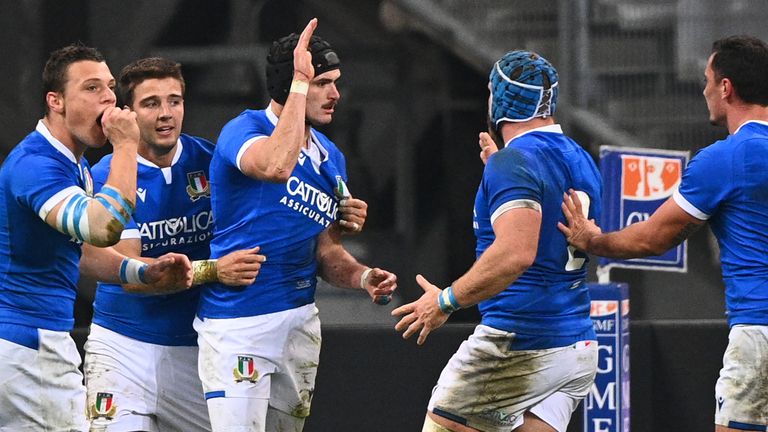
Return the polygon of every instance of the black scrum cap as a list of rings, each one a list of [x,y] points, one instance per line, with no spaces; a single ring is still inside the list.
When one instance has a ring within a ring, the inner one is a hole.
[[[299,36],[295,33],[276,40],[272,45],[267,58],[266,75],[268,92],[271,98],[281,104],[285,104],[287,99],[294,72],[293,67],[293,51],[298,42]],[[309,45],[309,50],[312,54],[312,59],[316,76],[331,70],[340,69],[340,62],[338,56],[329,43],[318,36],[312,35]]]

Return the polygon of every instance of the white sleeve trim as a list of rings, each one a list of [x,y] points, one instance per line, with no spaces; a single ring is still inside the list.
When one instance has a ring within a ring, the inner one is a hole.
[[[45,221],[50,211],[65,199],[71,195],[80,193],[81,194],[86,195],[86,192],[81,188],[77,186],[70,186],[58,192],[51,197],[44,203],[40,209],[38,214],[41,219]]]
[[[236,164],[238,169],[242,172],[241,163],[241,159],[249,147],[258,140],[267,138],[267,135],[261,135],[252,138],[248,140],[242,145],[237,154],[236,159]]]
[[[141,234],[139,230],[135,228],[131,229],[125,229],[121,234],[120,240],[131,239],[139,239],[141,238]]]
[[[681,207],[685,212],[698,219],[704,221],[709,219],[711,216],[701,211],[684,198],[679,192],[679,190],[675,190],[673,194],[673,198],[677,205]]]
[[[524,199],[520,199],[507,202],[498,207],[491,216],[490,220],[492,225],[496,219],[506,212],[513,209],[520,208],[527,208],[532,209],[536,211],[541,212],[541,205],[537,202],[532,200]]]

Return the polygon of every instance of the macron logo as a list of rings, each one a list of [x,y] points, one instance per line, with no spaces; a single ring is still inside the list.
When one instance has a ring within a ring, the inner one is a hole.
[[[298,158],[298,162],[302,167],[305,161],[306,157],[306,156],[304,153],[300,153]]]
[[[141,199],[142,202],[144,202],[146,197],[146,189],[142,188],[138,188],[136,192],[137,196]]]

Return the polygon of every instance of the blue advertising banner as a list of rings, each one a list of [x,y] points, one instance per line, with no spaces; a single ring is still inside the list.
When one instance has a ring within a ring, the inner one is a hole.
[[[673,194],[679,185],[683,172],[691,154],[687,151],[678,151],[607,146],[600,146],[600,169],[604,183],[603,208],[601,227],[604,232],[619,230],[637,222],[647,220],[654,211]],[[619,267],[683,272],[687,272],[687,241],[662,255],[628,260],[600,258],[598,262],[602,272],[606,272],[612,267]]]
[[[630,382],[629,311],[629,298],[628,285],[624,283],[596,284],[588,284],[592,300],[591,307],[591,317],[598,341],[598,368],[594,384],[584,401],[584,432],[630,432]]]

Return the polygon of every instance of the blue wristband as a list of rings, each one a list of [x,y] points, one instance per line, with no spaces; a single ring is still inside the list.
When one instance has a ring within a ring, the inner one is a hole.
[[[440,293],[438,297],[438,305],[442,312],[446,314],[450,314],[462,308],[461,307],[454,295],[452,286],[449,286]]]
[[[123,284],[146,284],[145,272],[149,265],[141,261],[127,257],[122,260],[119,270],[119,278]]]

